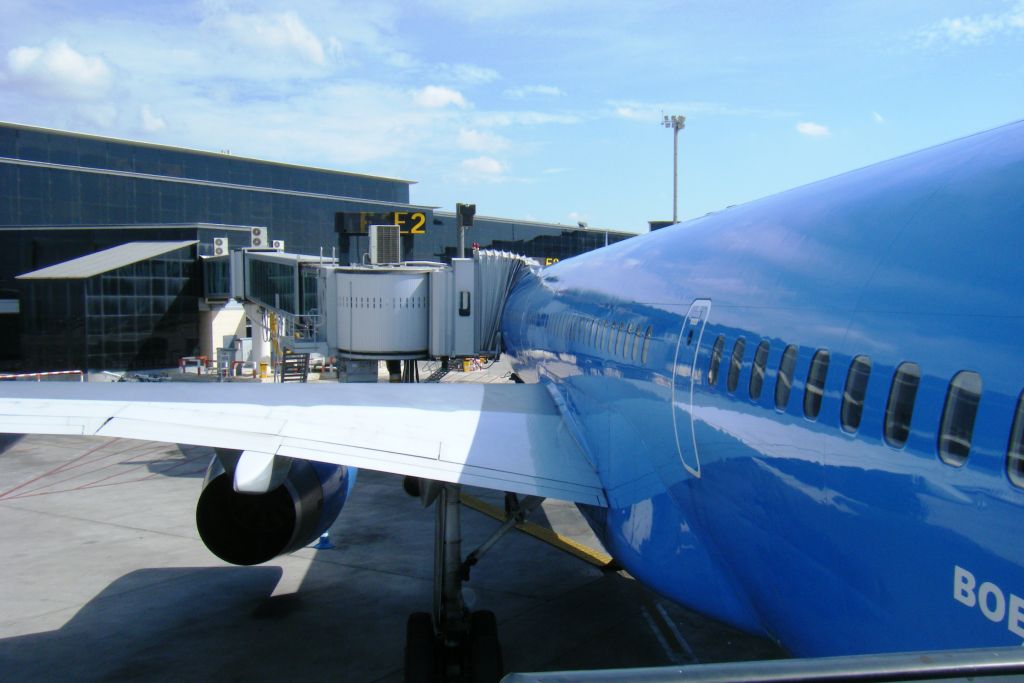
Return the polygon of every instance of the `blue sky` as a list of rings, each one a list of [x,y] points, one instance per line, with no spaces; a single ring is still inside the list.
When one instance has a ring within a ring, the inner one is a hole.
[[[660,125],[662,113],[687,116],[680,138],[680,218],[689,218],[1024,117],[1024,0],[850,0],[842,2],[491,0],[244,2],[209,0],[193,2],[0,0],[0,120],[323,167],[416,180],[412,201],[451,209],[457,201],[475,202],[480,214],[644,232],[647,220],[672,217],[672,133]]]

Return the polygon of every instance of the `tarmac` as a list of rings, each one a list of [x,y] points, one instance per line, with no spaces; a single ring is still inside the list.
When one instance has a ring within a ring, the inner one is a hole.
[[[0,681],[155,681],[208,680],[401,681],[406,618],[411,611],[431,611],[434,513],[403,492],[400,477],[360,470],[355,491],[330,532],[333,548],[318,550],[311,547],[255,567],[228,566],[206,551],[195,528],[194,509],[211,449],[122,439],[1,435],[0,450]],[[471,608],[495,611],[508,672],[653,666],[775,658],[786,655],[772,642],[740,633],[659,597],[622,572],[596,566],[525,533],[514,531],[501,540],[473,569],[465,594]],[[596,552],[601,547],[573,505],[549,500],[528,519]],[[463,516],[463,550],[466,554],[493,532],[500,522],[468,507]],[[502,381],[501,366],[477,373],[456,373],[448,381]],[[500,508],[501,494],[467,487],[467,494]]]

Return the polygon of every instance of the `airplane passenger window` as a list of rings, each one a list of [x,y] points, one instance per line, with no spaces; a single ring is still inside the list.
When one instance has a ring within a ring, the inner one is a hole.
[[[791,392],[793,375],[797,358],[797,347],[794,345],[788,345],[784,351],[780,361],[779,370],[776,378],[775,395],[775,401],[776,409],[784,411],[788,404]]]
[[[943,412],[938,443],[940,458],[946,463],[956,467],[964,466],[969,454],[975,420],[982,391],[982,380],[976,372],[962,371],[954,376],[950,383]]]
[[[750,380],[748,389],[750,398],[755,401],[759,399],[762,391],[765,373],[765,369],[769,353],[769,342],[763,339],[759,344],[755,351]]]
[[[918,387],[920,382],[920,368],[916,363],[904,362],[898,366],[893,376],[886,411],[884,431],[884,438],[889,445],[896,448],[902,447],[909,437],[911,421]]]
[[[716,340],[713,346],[708,372],[708,380],[709,386],[715,386],[717,383],[720,364],[724,347],[725,335],[719,335]]]
[[[806,417],[813,420],[819,415],[824,392],[824,388],[830,359],[829,350],[819,349],[815,353],[812,359],[807,378],[804,395],[804,412]]]
[[[645,364],[647,363],[649,347],[650,347],[650,342],[652,335],[652,328],[653,327],[649,326],[646,331],[643,342],[642,352],[641,353],[641,363]]]
[[[1022,393],[1018,401],[1007,452],[1007,473],[1011,482],[1018,487],[1024,488],[1024,393]]]
[[[745,346],[745,339],[741,336],[735,343],[732,354],[727,377],[727,389],[729,393],[733,393],[737,389],[739,376],[742,367],[742,363]]]
[[[859,427],[862,417],[864,400],[872,365],[869,357],[861,355],[854,358],[850,366],[846,380],[841,408],[841,425],[844,431],[851,433],[855,433]]]

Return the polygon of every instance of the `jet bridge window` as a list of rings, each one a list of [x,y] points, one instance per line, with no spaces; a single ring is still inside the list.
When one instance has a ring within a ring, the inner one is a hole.
[[[858,429],[862,419],[864,400],[872,365],[869,357],[861,355],[854,358],[850,366],[846,380],[841,408],[841,425],[843,430],[849,433],[855,433]]]
[[[906,442],[909,436],[912,416],[921,375],[919,365],[909,362],[904,362],[899,365],[894,373],[888,399],[885,418],[884,437],[887,443],[894,448],[901,448]]]
[[[745,337],[739,337],[735,343],[732,353],[727,378],[727,389],[729,393],[734,393],[738,385],[739,376],[742,366],[742,362],[745,349]]]
[[[780,361],[779,370],[776,378],[775,395],[775,405],[777,410],[784,411],[788,404],[791,392],[792,383],[797,357],[797,347],[794,345],[788,345],[784,351]]]
[[[808,373],[804,394],[804,414],[808,419],[815,420],[819,415],[824,393],[824,388],[827,375],[830,357],[829,350],[819,349],[814,353]]]
[[[750,380],[748,389],[751,400],[757,401],[761,395],[763,387],[765,374],[765,370],[768,358],[770,346],[768,340],[762,340],[759,344],[755,351]]]
[[[725,335],[719,335],[716,340],[713,346],[708,372],[708,380],[709,386],[715,386],[717,383],[721,359],[724,348],[725,339]]]
[[[950,383],[943,412],[938,443],[940,458],[949,465],[960,467],[964,465],[969,455],[975,420],[982,391],[982,380],[976,372],[962,371],[954,376]]]
[[[1024,392],[1022,392],[1017,404],[1008,447],[1006,467],[1010,481],[1017,487],[1024,488]]]

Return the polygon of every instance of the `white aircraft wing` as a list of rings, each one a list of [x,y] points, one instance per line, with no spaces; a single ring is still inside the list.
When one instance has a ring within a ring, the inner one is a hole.
[[[318,461],[603,506],[607,502],[600,479],[568,429],[547,390],[538,384],[379,384],[42,383],[0,382],[0,432],[93,435],[209,446]]]

